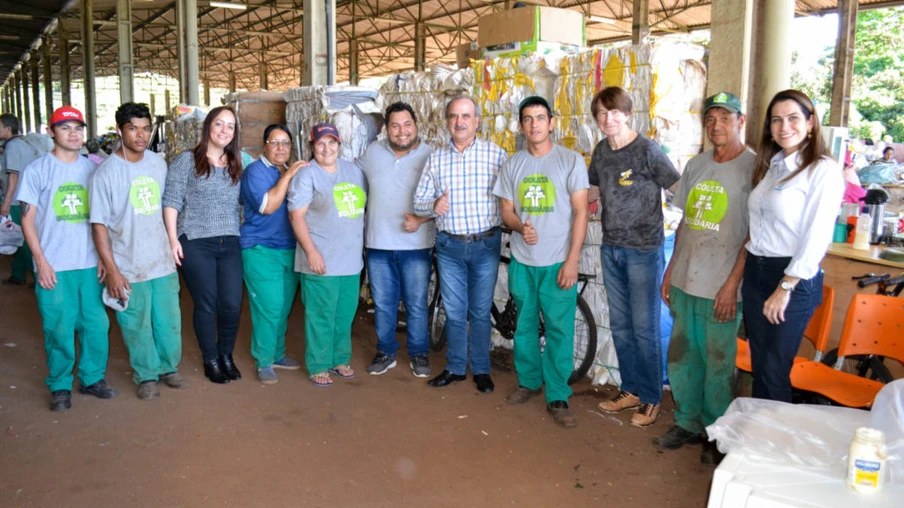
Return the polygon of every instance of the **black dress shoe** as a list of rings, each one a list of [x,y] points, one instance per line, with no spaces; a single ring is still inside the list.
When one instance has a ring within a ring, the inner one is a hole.
[[[428,382],[429,385],[435,387],[443,387],[453,383],[462,381],[467,379],[465,375],[459,375],[450,373],[448,370],[443,370],[441,374],[429,381]]]
[[[494,384],[489,374],[474,374],[473,378],[478,390],[483,393],[492,393],[494,390]]]
[[[219,358],[214,360],[209,362],[204,362],[204,374],[211,382],[221,384],[229,383],[229,378],[224,371]]]
[[[241,374],[235,365],[231,354],[219,356],[219,360],[223,370],[227,376],[231,380],[241,380]]]

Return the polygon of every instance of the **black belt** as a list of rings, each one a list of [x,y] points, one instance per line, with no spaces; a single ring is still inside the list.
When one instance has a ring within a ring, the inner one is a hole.
[[[442,233],[453,239],[464,242],[472,242],[477,241],[494,236],[498,231],[500,227],[495,227],[488,230],[479,233],[458,235],[445,232]]]

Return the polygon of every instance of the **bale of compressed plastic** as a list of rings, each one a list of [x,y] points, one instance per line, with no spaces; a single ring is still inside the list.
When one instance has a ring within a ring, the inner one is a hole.
[[[164,153],[167,164],[171,163],[177,154],[195,147],[200,141],[203,124],[206,117],[206,111],[198,107],[181,104],[174,107],[171,112],[172,120],[168,121],[166,149]]]

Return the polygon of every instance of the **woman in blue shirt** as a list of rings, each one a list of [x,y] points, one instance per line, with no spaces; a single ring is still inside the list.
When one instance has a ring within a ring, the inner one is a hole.
[[[258,377],[263,384],[275,384],[279,380],[273,368],[297,370],[301,364],[285,354],[285,338],[288,318],[295,296],[299,280],[294,270],[294,261],[296,241],[289,220],[285,197],[291,180],[307,162],[297,161],[288,166],[291,150],[291,136],[285,125],[271,124],[264,130],[264,154],[246,168],[242,176],[241,201],[244,208],[244,222],[241,227],[241,244],[245,283],[248,291],[252,322],[251,352],[256,364]]]

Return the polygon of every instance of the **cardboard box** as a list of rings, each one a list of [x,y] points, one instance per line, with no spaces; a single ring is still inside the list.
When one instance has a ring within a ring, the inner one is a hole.
[[[570,46],[582,47],[586,45],[586,38],[584,16],[581,12],[542,6],[533,6],[513,9],[482,16],[478,23],[478,45],[484,49],[508,43],[520,43],[519,50],[524,53],[532,51],[534,46],[540,41],[551,43],[558,43]]]
[[[465,44],[459,45],[456,49],[457,62],[458,68],[468,68],[471,64],[471,60],[481,60],[483,52],[475,41]]]
[[[553,42],[538,41],[534,43],[524,42],[515,42],[507,43],[483,49],[482,58],[487,60],[495,58],[512,58],[529,54],[547,54],[552,52],[567,51],[577,51],[583,48],[580,46],[570,45]]]

